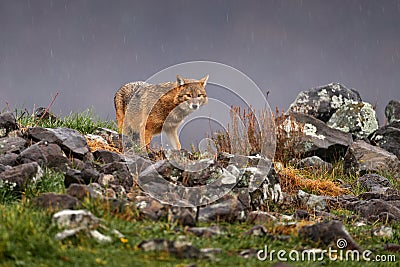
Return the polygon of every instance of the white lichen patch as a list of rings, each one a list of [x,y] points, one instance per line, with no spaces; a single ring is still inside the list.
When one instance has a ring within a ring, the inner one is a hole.
[[[376,114],[371,104],[363,102],[357,102],[351,101],[338,108],[327,123],[329,127],[340,130],[344,132],[350,132],[361,138],[366,137],[377,129],[378,129],[378,123],[376,118]]]
[[[328,102],[330,101],[330,97],[326,89],[325,88],[323,89],[316,94],[319,96],[319,102],[324,101]]]
[[[378,123],[376,117],[376,113],[373,107],[370,103],[365,103],[364,101],[363,105],[364,104],[361,109],[361,116],[362,114],[365,119],[362,122],[362,128],[363,136],[366,136],[378,129]]]
[[[343,101],[342,95],[336,96],[337,95],[333,95],[332,97],[330,106],[335,109],[339,108],[342,105]]]
[[[323,140],[326,138],[324,135],[317,134],[317,129],[314,125],[307,123],[304,125],[303,133],[308,136],[310,136]]]
[[[339,84],[337,83],[332,83],[328,85],[332,88],[332,92],[333,92],[337,91],[335,90],[340,91],[340,89],[341,89]]]
[[[310,102],[309,96],[303,92],[300,92],[292,104],[290,105],[289,110],[302,113],[308,113],[308,111],[313,109],[313,107],[309,105],[309,100]]]
[[[296,103],[301,104],[307,103],[309,100],[309,96],[303,92],[302,92],[298,94],[298,96],[295,101]]]

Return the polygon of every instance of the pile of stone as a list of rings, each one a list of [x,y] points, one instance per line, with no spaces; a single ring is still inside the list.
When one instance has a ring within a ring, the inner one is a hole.
[[[106,150],[91,151],[86,140],[94,140],[110,145],[110,141],[122,143],[120,134],[107,129],[99,129],[94,134],[84,135],[73,129],[32,127],[27,129],[20,129],[12,113],[0,113],[0,183],[7,184],[17,193],[22,193],[26,184],[40,180],[45,170],[49,168],[63,173],[66,194],[45,193],[32,201],[35,205],[56,210],[79,209],[83,200],[87,197],[105,200],[117,210],[128,209],[137,209],[144,218],[155,220],[168,216],[172,221],[188,227],[190,232],[201,236],[223,234],[223,230],[215,228],[195,228],[198,221],[214,222],[219,221],[245,221],[257,225],[244,234],[268,235],[262,224],[268,221],[297,223],[298,221],[322,219],[327,222],[297,229],[302,237],[328,244],[338,238],[344,238],[353,249],[361,250],[338,220],[347,220],[362,225],[379,220],[387,222],[400,220],[400,193],[387,178],[378,175],[387,172],[394,173],[400,171],[400,102],[392,100],[385,109],[388,124],[380,128],[372,105],[362,101],[359,92],[337,83],[333,83],[301,92],[293,103],[277,127],[286,132],[290,139],[294,126],[298,135],[294,154],[296,167],[331,171],[336,160],[343,160],[346,171],[360,177],[351,187],[362,187],[366,192],[359,195],[343,195],[338,197],[318,196],[300,190],[293,195],[288,195],[281,190],[278,167],[271,160],[260,156],[239,156],[220,152],[216,157],[194,160],[188,151],[164,151],[164,159],[156,161],[133,153],[122,154]],[[177,255],[206,254],[184,242],[161,240],[146,240],[138,246],[144,250],[172,251]],[[301,207],[289,215],[262,211],[268,203]],[[359,216],[354,218],[337,217],[329,211],[338,207],[353,211]],[[186,168],[180,168],[179,164],[184,164]],[[251,253],[243,251],[243,255]]]
[[[348,89],[339,83],[334,83],[301,92],[291,105],[282,124],[277,126],[287,131],[289,136],[294,127],[301,131],[295,153],[302,158],[317,156],[330,163],[344,158],[345,168],[348,172],[363,174],[368,172],[387,171],[395,172],[400,169],[400,117],[399,110],[400,102],[393,100],[385,108],[388,124],[379,128],[374,108],[371,104],[362,101],[359,93],[353,89]]]

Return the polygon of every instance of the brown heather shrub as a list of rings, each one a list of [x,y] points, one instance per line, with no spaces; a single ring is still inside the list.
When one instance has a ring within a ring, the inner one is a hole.
[[[216,133],[212,138],[216,145],[218,152],[225,152],[234,154],[249,155],[254,155],[262,152],[267,158],[272,158],[276,161],[285,163],[291,159],[299,156],[297,153],[303,128],[298,125],[296,125],[294,121],[290,119],[290,115],[285,115],[276,109],[275,114],[271,113],[265,109],[260,111],[258,115],[258,121],[254,110],[251,106],[247,110],[239,107],[231,107],[231,120],[227,131],[221,131]],[[276,146],[275,151],[275,155],[266,155],[264,154],[274,152],[270,151],[272,146]]]

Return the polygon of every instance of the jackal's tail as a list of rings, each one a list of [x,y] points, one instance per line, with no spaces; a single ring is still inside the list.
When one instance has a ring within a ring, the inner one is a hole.
[[[119,131],[122,132],[126,110],[129,103],[133,95],[139,88],[145,86],[143,85],[147,85],[147,83],[140,81],[136,82],[128,83],[124,85],[115,93],[114,98],[114,104],[116,112],[116,118],[118,126]]]

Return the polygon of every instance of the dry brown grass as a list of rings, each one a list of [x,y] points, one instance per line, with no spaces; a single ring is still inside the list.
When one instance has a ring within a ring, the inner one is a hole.
[[[99,150],[106,150],[120,154],[122,154],[122,152],[121,150],[109,144],[105,144],[102,142],[94,140],[92,140],[88,138],[86,138],[86,141],[91,152],[93,152]]]
[[[302,134],[303,128],[299,125],[295,125],[295,122],[288,116],[276,109],[275,114],[271,113],[267,110],[261,110],[257,117],[254,110],[251,106],[247,110],[239,107],[231,107],[231,112],[230,114],[231,120],[227,131],[218,132],[212,138],[216,145],[218,151],[244,155],[264,154],[268,152],[266,156],[280,162],[286,162],[291,159],[298,157],[298,148]],[[276,147],[274,155],[270,155],[270,151],[272,146]]]
[[[336,196],[343,195],[347,191],[340,187],[330,180],[329,179],[330,173],[322,173],[316,176],[304,170],[299,170],[292,167],[286,167],[281,170],[278,173],[280,177],[280,183],[283,191],[287,193],[295,193],[300,189],[305,190],[314,194],[320,195],[331,196]]]

